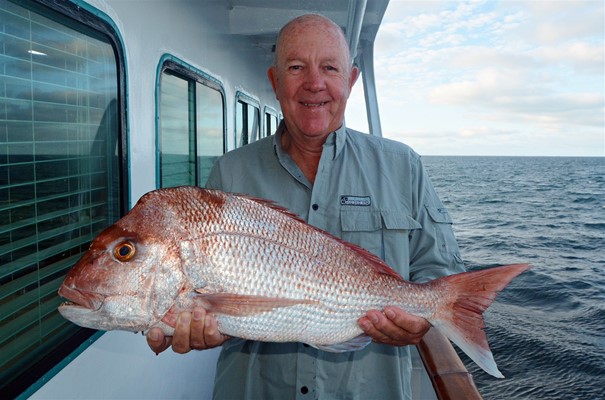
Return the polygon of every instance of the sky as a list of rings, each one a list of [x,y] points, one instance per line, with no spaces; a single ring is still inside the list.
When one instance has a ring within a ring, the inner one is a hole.
[[[423,1],[391,0],[376,38],[374,59],[377,91],[383,136],[406,143],[422,155],[584,156],[605,156],[605,2],[601,0],[465,1]],[[349,100],[346,116],[347,126],[367,132],[362,83],[359,79]]]

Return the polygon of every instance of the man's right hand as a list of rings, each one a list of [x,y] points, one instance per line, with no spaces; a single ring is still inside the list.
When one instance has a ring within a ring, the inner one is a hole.
[[[218,330],[218,326],[215,318],[212,314],[208,314],[204,308],[198,307],[191,312],[185,311],[179,314],[175,327],[174,337],[166,336],[160,328],[152,328],[147,335],[147,342],[152,351],[158,354],[172,346],[174,352],[183,354],[193,350],[202,350],[216,347],[221,345],[231,337],[221,334]]]

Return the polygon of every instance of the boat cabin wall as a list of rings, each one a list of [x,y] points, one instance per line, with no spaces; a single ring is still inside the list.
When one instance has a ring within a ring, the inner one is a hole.
[[[273,60],[272,46],[263,45],[233,29],[228,1],[141,0],[92,0],[87,2],[72,0],[78,5],[109,23],[117,31],[124,57],[128,167],[127,176],[130,206],[145,193],[158,187],[158,120],[159,88],[163,64],[168,60],[213,82],[224,97],[225,151],[237,148],[235,130],[238,95],[257,104],[262,117],[267,107],[278,116],[279,106],[265,72]],[[184,356],[168,351],[156,357],[148,347],[143,336],[125,332],[108,332],[84,343],[81,349],[50,372],[48,380],[45,376],[21,396],[36,398],[169,398],[175,396],[185,398],[209,398],[212,392],[215,364],[219,349],[202,352],[192,352]]]
[[[235,121],[236,95],[242,94],[257,101],[262,115],[266,106],[277,112],[279,105],[265,73],[273,60],[272,46],[264,45],[238,33],[238,29],[232,27],[228,2],[219,1],[151,0],[117,0],[99,1],[91,0],[90,4],[113,20],[122,38],[127,68],[127,101],[131,198],[133,203],[146,192],[156,188],[156,115],[158,76],[163,59],[170,58],[217,81],[224,91],[225,112],[225,150],[236,148],[235,137]]]

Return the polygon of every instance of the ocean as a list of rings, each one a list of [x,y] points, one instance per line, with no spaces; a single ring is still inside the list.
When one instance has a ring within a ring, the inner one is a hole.
[[[605,399],[605,158],[539,157],[450,157],[424,156],[423,162],[438,193],[451,214],[462,256],[469,270],[512,263],[530,263],[534,268],[518,277],[500,293],[485,315],[489,342],[499,368],[506,378],[496,379],[483,372],[465,355],[460,354],[485,399]]]

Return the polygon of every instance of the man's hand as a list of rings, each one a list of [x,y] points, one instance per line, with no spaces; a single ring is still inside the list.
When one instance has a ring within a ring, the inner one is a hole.
[[[384,308],[383,312],[376,310],[371,310],[363,317],[358,320],[358,324],[365,333],[372,338],[374,342],[396,346],[413,345],[418,344],[426,332],[430,329],[431,325],[426,319],[409,314],[397,307],[393,307],[389,306]]]
[[[174,336],[170,337],[166,337],[160,328],[152,328],[147,335],[147,341],[150,348],[157,354],[162,352],[171,346],[174,352],[183,354],[193,350],[202,350],[220,346],[231,337],[221,334],[218,330],[217,322],[213,315],[207,314],[205,309],[199,307],[190,312],[185,311],[179,314],[175,328]]]

